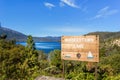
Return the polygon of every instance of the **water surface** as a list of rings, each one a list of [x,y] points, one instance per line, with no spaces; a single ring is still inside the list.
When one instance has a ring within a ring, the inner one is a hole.
[[[36,41],[35,46],[37,50],[42,50],[46,53],[50,53],[49,52],[54,50],[57,49],[61,50],[61,43],[59,42],[37,42]],[[26,42],[17,42],[17,44],[22,44],[20,45],[26,46]]]

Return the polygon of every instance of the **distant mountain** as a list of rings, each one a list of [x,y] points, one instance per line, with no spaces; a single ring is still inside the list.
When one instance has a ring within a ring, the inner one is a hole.
[[[7,39],[10,40],[16,39],[18,41],[24,41],[27,37],[27,36],[19,32],[3,27],[0,27],[0,36],[2,34],[6,34],[7,35]]]
[[[4,27],[0,27],[0,36],[2,34],[6,34],[7,35],[7,39],[9,40],[13,40],[14,39],[18,41],[26,41],[27,39],[27,35],[24,34],[17,31],[12,30]],[[92,32],[85,35],[99,35],[100,37],[100,41],[111,39],[115,39],[120,38],[120,31],[116,32]],[[60,42],[61,38],[62,37],[53,37],[50,36],[46,37],[33,37],[34,41],[37,42]]]
[[[37,42],[60,42],[61,38],[62,37],[33,37],[34,41]]]
[[[18,41],[26,41],[27,39],[27,35],[24,34],[14,30],[9,29],[4,27],[0,27],[0,36],[2,34],[6,34],[7,35],[7,39],[10,40],[16,39],[14,40]],[[46,37],[33,37],[34,41],[37,42],[59,42],[61,38],[62,37],[53,37],[50,36]]]

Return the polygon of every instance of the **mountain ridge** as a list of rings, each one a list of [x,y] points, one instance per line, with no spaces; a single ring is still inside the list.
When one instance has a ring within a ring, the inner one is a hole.
[[[7,35],[7,39],[10,40],[11,40],[15,39],[16,41],[25,42],[27,40],[27,36],[29,36],[22,33],[8,28],[2,27],[0,27],[0,35],[3,34]],[[61,37],[54,37],[50,36],[46,37],[34,37],[33,35],[33,40],[36,42],[59,42]]]
[[[7,39],[10,40],[11,40],[15,39],[16,41],[25,42],[27,40],[27,36],[29,36],[22,33],[8,28],[2,27],[0,27],[0,36],[2,34],[6,34],[7,35]],[[113,39],[120,38],[120,31],[116,32],[104,32],[100,31],[102,32],[99,31],[95,32],[91,32],[87,34],[84,35],[99,35],[100,39],[100,41],[108,40],[109,39]],[[56,37],[49,36],[45,37],[33,37],[33,40],[36,42],[60,42],[61,41],[61,37]]]
[[[98,32],[92,32],[85,35],[99,35],[100,39],[100,41],[102,41],[110,39],[115,39],[120,38],[120,31],[116,32],[102,32],[96,31]]]
[[[22,33],[8,28],[2,27],[0,27],[0,34],[4,34],[7,35],[7,39],[10,40],[16,39],[17,40],[24,41],[25,38],[26,40],[27,36]]]

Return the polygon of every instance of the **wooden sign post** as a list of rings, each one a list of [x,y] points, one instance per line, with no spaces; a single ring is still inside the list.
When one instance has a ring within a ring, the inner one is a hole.
[[[90,35],[88,36],[62,36],[61,41],[61,59],[64,60],[73,60],[80,61],[95,62],[99,62],[99,36],[94,35]]]

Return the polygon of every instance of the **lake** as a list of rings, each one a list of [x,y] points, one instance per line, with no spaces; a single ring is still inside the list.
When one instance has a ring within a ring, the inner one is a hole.
[[[35,46],[37,50],[42,50],[46,53],[50,53],[49,52],[54,50],[57,49],[61,50],[61,43],[59,42],[35,42]],[[24,46],[26,46],[26,42],[18,42],[15,44],[20,44]]]

